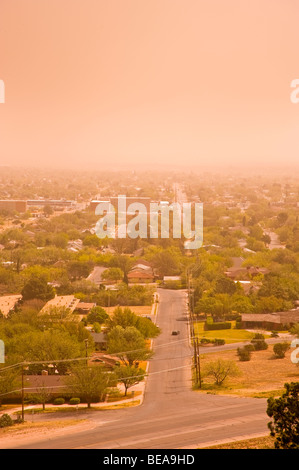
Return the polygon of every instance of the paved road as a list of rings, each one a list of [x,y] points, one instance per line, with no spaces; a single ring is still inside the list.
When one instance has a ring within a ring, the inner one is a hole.
[[[155,357],[151,360],[143,404],[139,407],[94,413],[92,417],[93,430],[57,437],[26,446],[26,448],[62,448],[143,449],[176,449],[184,447],[203,445],[203,443],[246,435],[267,432],[267,423],[269,419],[265,412],[267,400],[261,399],[239,398],[196,393],[191,391],[191,379],[190,368],[192,353],[189,345],[187,321],[183,320],[186,303],[185,293],[181,291],[160,290],[160,303],[157,322],[163,333],[154,341]],[[171,335],[171,330],[181,330],[177,337]]]

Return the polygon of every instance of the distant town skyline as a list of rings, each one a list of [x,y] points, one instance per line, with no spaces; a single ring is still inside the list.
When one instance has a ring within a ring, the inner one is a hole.
[[[299,78],[299,64],[297,58],[299,3],[293,0],[253,0],[249,2],[244,0],[190,0],[112,1],[94,0],[1,0],[0,33],[0,78],[5,85],[5,102],[0,105],[0,165],[15,165],[92,170],[106,169],[179,168],[265,168],[298,166],[299,136],[299,107],[290,100],[292,81]]]

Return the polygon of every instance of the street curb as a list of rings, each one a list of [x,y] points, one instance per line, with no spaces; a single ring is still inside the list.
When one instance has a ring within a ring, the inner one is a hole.
[[[181,447],[181,449],[205,449],[209,447],[226,444],[237,442],[245,440],[263,437],[269,437],[269,432],[265,433],[259,433],[244,435],[240,435],[233,438],[224,439],[220,440],[213,441],[209,441],[205,443],[199,443],[195,445],[189,446]]]

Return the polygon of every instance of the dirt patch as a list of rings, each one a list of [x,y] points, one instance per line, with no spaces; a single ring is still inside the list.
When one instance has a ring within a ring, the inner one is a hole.
[[[95,424],[88,420],[84,419],[66,419],[64,420],[60,420],[32,423],[27,422],[20,424],[16,424],[10,427],[4,428],[0,430],[0,448],[2,449],[15,448],[50,437],[57,436],[72,432],[80,432],[86,430],[90,430]]]
[[[274,359],[273,345],[269,345],[268,349],[264,351],[254,351],[250,361],[245,362],[239,361],[236,351],[223,351],[206,355],[201,355],[201,367],[204,371],[204,365],[209,362],[221,358],[225,360],[231,360],[235,361],[240,371],[240,376],[228,379],[226,383],[220,387],[214,386],[212,378],[203,378],[203,390],[208,391],[211,393],[231,394],[243,396],[248,396],[260,398],[267,398],[270,396],[280,396],[284,388],[286,382],[299,382],[299,367],[290,361],[291,350],[287,351],[285,358],[281,359]]]

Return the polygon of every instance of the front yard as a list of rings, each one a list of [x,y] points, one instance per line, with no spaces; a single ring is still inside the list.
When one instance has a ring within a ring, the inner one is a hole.
[[[254,351],[252,354],[251,360],[246,362],[239,361],[236,350],[205,354],[201,355],[201,368],[202,372],[206,363],[220,359],[235,361],[240,371],[240,376],[228,378],[224,385],[220,386],[216,386],[211,378],[203,378],[203,386],[201,390],[208,393],[223,394],[227,394],[250,397],[263,398],[267,398],[271,396],[280,396],[284,389],[285,382],[299,382],[299,368],[297,364],[292,363],[290,357],[292,350],[287,351],[285,358],[281,359],[274,358],[273,345],[269,345],[268,350]]]
[[[237,342],[250,341],[254,336],[255,334],[243,329],[235,329],[235,321],[231,321],[232,327],[231,329],[204,331],[204,322],[198,322],[194,324],[195,334],[199,339],[205,338],[213,340],[213,339],[217,338],[221,339],[225,339],[226,343],[232,343]]]

